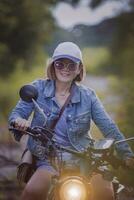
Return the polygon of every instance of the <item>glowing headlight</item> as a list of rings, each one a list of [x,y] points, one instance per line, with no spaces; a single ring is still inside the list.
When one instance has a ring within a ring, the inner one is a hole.
[[[87,190],[85,185],[81,180],[73,178],[74,179],[68,179],[62,183],[61,187],[60,188],[59,195],[60,193],[60,199],[65,200],[85,200],[87,196]]]

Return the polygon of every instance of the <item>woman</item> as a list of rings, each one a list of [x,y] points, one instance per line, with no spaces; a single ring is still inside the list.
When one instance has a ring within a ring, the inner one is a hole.
[[[68,147],[80,151],[85,149],[89,144],[89,139],[87,139],[88,132],[90,128],[90,123],[92,119],[99,128],[105,137],[111,137],[117,140],[124,138],[115,124],[110,118],[104,109],[100,101],[93,90],[81,85],[76,84],[76,82],[80,82],[83,78],[84,74],[84,70],[81,51],[77,45],[71,42],[63,42],[58,45],[54,52],[50,63],[47,68],[47,73],[48,79],[42,80],[37,80],[32,83],[37,88],[39,95],[37,102],[47,115],[47,125],[50,126],[59,113],[61,108],[64,104],[70,93],[70,90],[73,86],[73,95],[69,103],[66,107],[60,119],[56,125],[54,138],[61,144]],[[46,199],[52,175],[56,173],[55,169],[51,165],[47,159],[42,161],[43,160],[37,159],[36,164],[37,169],[36,171],[27,184],[22,194],[21,199],[22,200]],[[20,131],[24,131],[29,125],[28,118],[34,110],[34,114],[31,126],[43,126],[43,120],[39,113],[35,110],[33,103],[27,103],[21,100],[20,100],[11,114],[9,120],[10,124],[13,120],[15,123],[15,127],[19,129]],[[134,164],[133,155],[127,143],[122,143],[116,147],[118,155],[125,160],[126,164],[129,166]],[[28,147],[31,152],[36,156],[36,145],[35,141],[31,138],[29,138],[28,143]],[[109,191],[110,196],[105,197],[106,200],[113,199],[113,196],[111,184],[103,180],[103,184],[106,184]],[[77,160],[77,159],[68,154],[63,155],[65,161]],[[18,142],[23,134],[15,133],[15,137]],[[102,177],[99,176],[98,179],[102,181]],[[95,184],[95,178],[91,181]]]

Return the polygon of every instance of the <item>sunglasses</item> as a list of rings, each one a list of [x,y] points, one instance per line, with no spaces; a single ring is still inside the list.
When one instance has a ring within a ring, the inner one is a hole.
[[[59,61],[55,61],[54,63],[54,67],[59,70],[62,70],[66,68],[70,71],[76,71],[77,67],[79,63],[69,62],[71,63],[66,64],[63,62]]]

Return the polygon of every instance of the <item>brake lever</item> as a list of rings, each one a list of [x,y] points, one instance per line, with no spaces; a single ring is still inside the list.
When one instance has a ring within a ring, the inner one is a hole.
[[[26,134],[31,136],[35,138],[39,138],[37,137],[40,136],[33,133],[30,132],[32,129],[28,127],[27,130],[22,131],[17,129],[17,128],[10,126],[9,126],[8,130],[11,131],[15,131],[24,132]]]

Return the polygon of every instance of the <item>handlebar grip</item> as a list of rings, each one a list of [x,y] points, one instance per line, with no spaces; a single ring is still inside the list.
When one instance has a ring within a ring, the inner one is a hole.
[[[27,127],[26,131],[29,132],[33,132],[33,129],[31,127]]]
[[[11,125],[14,129],[15,127],[15,121],[13,121],[10,123],[10,127]]]
[[[17,130],[17,128],[15,127],[15,121],[13,121],[10,124],[11,127],[9,127],[9,130],[13,128]],[[28,131],[28,132],[32,132],[32,128],[31,127],[27,127],[26,131]],[[21,130],[18,130],[18,131],[21,131]],[[11,128],[11,127],[13,127]]]

